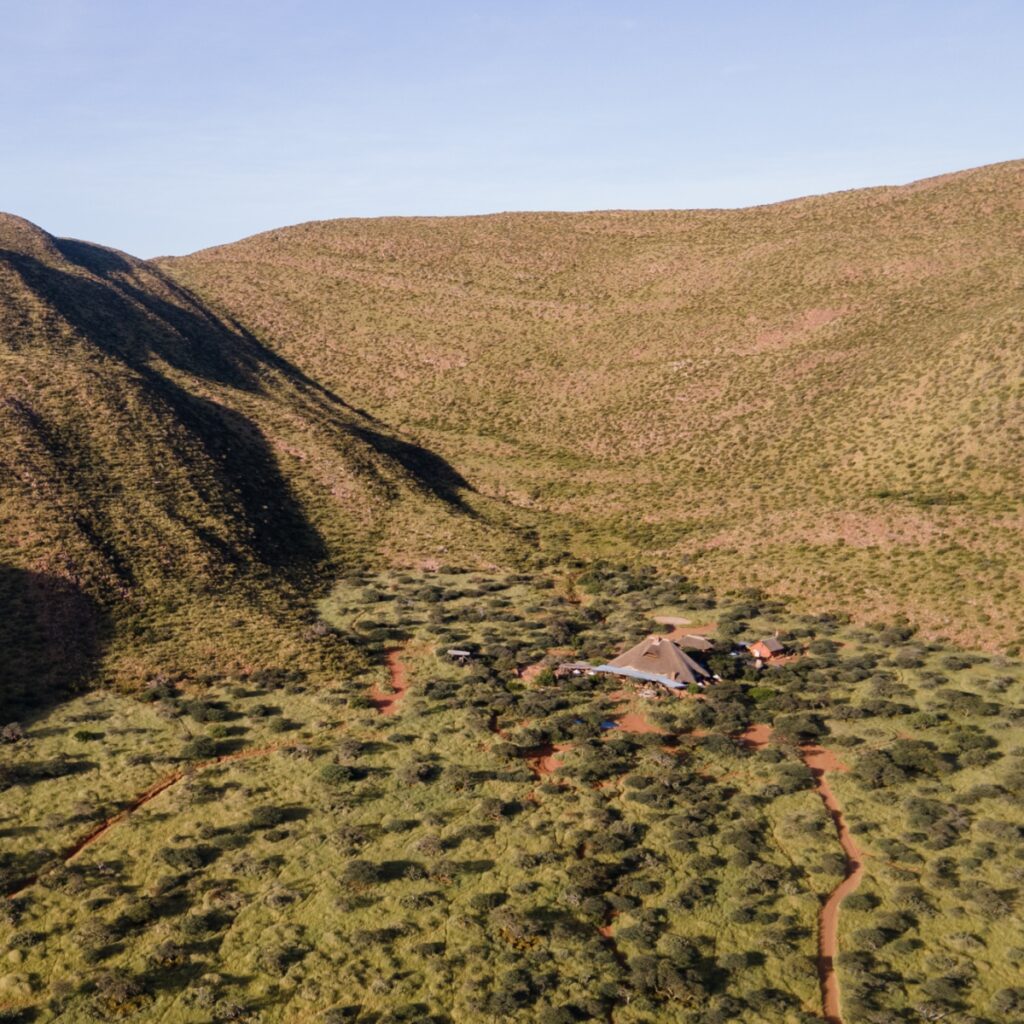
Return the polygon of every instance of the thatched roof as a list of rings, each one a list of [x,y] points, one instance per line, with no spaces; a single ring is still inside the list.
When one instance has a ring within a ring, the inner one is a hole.
[[[710,678],[710,673],[688,655],[676,642],[660,637],[650,637],[595,670],[659,683],[674,689],[681,689],[687,685]]]
[[[703,652],[711,650],[714,646],[713,642],[704,636],[693,634],[688,634],[683,636],[676,638],[675,642],[684,650],[689,650]]]

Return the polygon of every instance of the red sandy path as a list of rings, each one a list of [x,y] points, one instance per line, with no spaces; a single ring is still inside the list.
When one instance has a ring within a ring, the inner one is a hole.
[[[98,841],[117,825],[121,823],[160,794],[190,774],[196,774],[228,762],[264,756],[291,745],[273,745],[268,747],[247,749],[233,753],[222,755],[212,760],[195,765],[188,769],[179,769],[163,777],[132,799],[130,803],[118,813],[97,826],[60,855],[59,859],[66,864],[78,857],[84,850]],[[14,890],[8,892],[8,898],[15,898],[37,883],[39,876],[33,876],[19,883]]]
[[[370,698],[379,712],[383,715],[388,716],[395,714],[398,710],[402,699],[409,688],[407,669],[402,657],[402,650],[396,648],[386,652],[386,664],[389,670],[394,693],[387,693],[375,686],[371,689]]]
[[[818,970],[821,985],[824,1017],[831,1024],[842,1024],[841,1000],[838,974],[835,969],[835,959],[838,954],[838,915],[842,900],[859,886],[864,870],[861,852],[849,831],[839,803],[827,781],[825,772],[846,770],[832,752],[814,744],[801,747],[802,758],[814,777],[817,790],[835,825],[839,840],[847,860],[846,877],[829,895],[819,914]]]
[[[863,854],[852,837],[839,802],[827,781],[826,773],[830,771],[847,771],[845,767],[831,751],[816,744],[805,744],[799,748],[801,758],[812,774],[816,791],[822,800],[835,826],[840,844],[846,857],[846,877],[827,897],[819,913],[817,964],[822,997],[823,1015],[828,1024],[843,1024],[839,979],[835,967],[835,960],[838,954],[838,919],[841,902],[860,885],[863,874]],[[770,741],[773,729],[765,723],[751,726],[737,738],[750,749],[759,749]]]

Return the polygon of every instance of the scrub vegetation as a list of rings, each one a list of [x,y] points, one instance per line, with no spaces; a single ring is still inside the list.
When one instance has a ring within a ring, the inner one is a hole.
[[[758,586],[797,600],[808,610],[837,606],[863,621],[907,613],[928,632],[1002,649],[1021,643],[1024,552],[1020,527],[1024,358],[1020,305],[1024,164],[1019,160],[894,188],[859,190],[743,210],[511,214],[463,218],[398,218],[312,222],[160,263],[168,273],[232,316],[303,371],[447,458],[478,492],[532,516],[552,549],[650,559],[653,550],[686,562],[719,587]]]
[[[379,667],[316,685],[289,671],[241,673],[206,683],[161,681],[132,698],[102,692],[71,699],[6,746],[0,807],[5,885],[19,894],[4,905],[2,998],[34,1019],[469,1021],[809,1021],[821,1018],[816,958],[818,909],[847,871],[841,847],[800,755],[801,742],[826,745],[849,770],[828,773],[865,858],[864,878],[841,908],[839,973],[847,1022],[939,1019],[1003,1022],[1019,1002],[1019,899],[1024,747],[1019,711],[1024,673],[1018,662],[923,641],[907,622],[852,626],[840,615],[799,616],[757,591],[716,596],[681,576],[600,563],[549,576],[455,571],[349,574],[322,603],[320,624],[380,666],[385,651],[401,648],[411,683],[395,715],[381,716],[367,695],[383,684]],[[718,623],[711,660],[725,678],[705,694],[645,700],[607,675],[554,680],[549,672],[522,672],[553,648],[564,658],[610,654],[654,627],[652,610]],[[796,656],[759,673],[726,651],[767,631],[778,632]],[[67,851],[139,793],[172,773],[180,778],[64,863]],[[772,742],[754,751],[737,738],[753,722],[773,726]],[[469,666],[458,667],[444,653],[453,641],[476,652]],[[609,726],[638,715],[652,732]],[[556,750],[550,774],[536,760],[544,750]]]
[[[318,1022],[792,1024],[1007,1024],[1024,1019],[1021,911],[1024,763],[1022,620],[1021,162],[916,183],[738,211],[512,215],[326,222],[283,229],[181,259],[147,262],[0,216],[0,1022]],[[675,696],[606,675],[565,675],[565,662],[602,663],[650,634],[678,629],[709,636],[715,684]],[[759,670],[741,645],[774,634],[786,650]],[[826,1010],[838,981],[841,1013]]]

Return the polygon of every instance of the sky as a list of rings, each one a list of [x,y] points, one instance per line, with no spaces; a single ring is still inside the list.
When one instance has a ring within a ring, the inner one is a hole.
[[[503,3],[459,0],[0,0],[0,209],[26,217],[56,235],[86,238],[146,257],[183,253],[304,220],[359,216],[472,214],[510,210],[737,207],[862,186],[889,184],[1024,156],[1024,3],[1019,0],[652,0],[507,0]]]

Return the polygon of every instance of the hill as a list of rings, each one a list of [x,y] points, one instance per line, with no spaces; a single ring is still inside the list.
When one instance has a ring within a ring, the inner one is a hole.
[[[1,694],[8,719],[60,688],[97,673],[129,684],[158,674],[294,666],[306,669],[343,662],[350,654],[330,637],[306,636],[312,612],[303,611],[302,595],[339,570],[375,561],[381,545],[394,557],[414,560],[466,542],[486,551],[487,528],[475,525],[464,481],[439,458],[399,436],[296,369],[230,320],[216,315],[157,268],[113,250],[51,236],[25,220],[0,215],[0,540],[0,596],[4,609]]]
[[[159,265],[312,378],[407,432],[448,460],[480,493],[529,511],[552,548],[590,555],[621,553],[686,563],[719,586],[765,585],[815,608],[828,602],[866,621],[903,611],[932,633],[992,647],[1018,644],[1024,596],[1024,535],[1021,531],[1022,369],[1020,299],[1024,163],[1015,161],[898,187],[861,190],[742,210],[509,214],[481,217],[328,221],[276,230]]]

